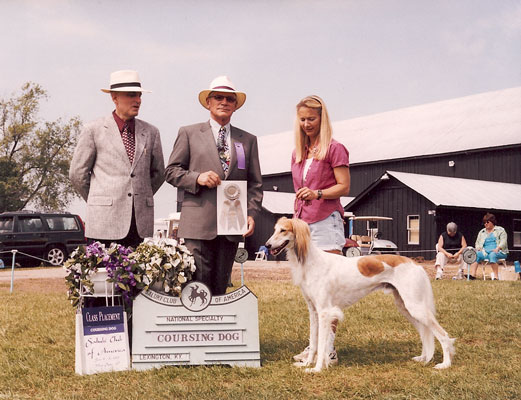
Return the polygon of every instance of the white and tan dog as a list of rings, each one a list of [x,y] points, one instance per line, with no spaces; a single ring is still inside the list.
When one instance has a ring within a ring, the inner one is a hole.
[[[275,256],[285,249],[292,268],[293,282],[300,287],[309,310],[310,318],[310,349],[307,360],[294,364],[300,366],[311,366],[317,354],[316,366],[307,372],[319,372],[324,367],[328,367],[327,339],[331,324],[334,319],[342,320],[343,316],[341,309],[351,305],[370,293],[382,289],[393,293],[397,308],[418,330],[422,343],[422,354],[412,359],[419,362],[428,363],[433,357],[435,348],[434,337],[440,342],[443,352],[443,361],[434,367],[440,369],[449,367],[454,353],[454,341],[439,324],[436,319],[433,293],[429,278],[423,268],[408,258],[396,255],[383,255],[356,257],[345,257],[325,252],[319,249],[312,243],[308,224],[301,220],[282,218],[277,221],[273,234],[265,244]]]

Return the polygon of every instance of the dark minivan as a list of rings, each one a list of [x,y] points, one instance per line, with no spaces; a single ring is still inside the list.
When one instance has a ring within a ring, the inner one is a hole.
[[[84,232],[84,224],[78,215],[67,213],[44,213],[28,211],[18,211],[0,213],[0,256],[7,265],[6,260],[11,260],[11,254],[4,251],[15,249],[23,254],[16,254],[16,260],[23,258],[25,254],[42,258],[49,261],[53,265],[62,265],[69,253],[78,246],[86,243]]]

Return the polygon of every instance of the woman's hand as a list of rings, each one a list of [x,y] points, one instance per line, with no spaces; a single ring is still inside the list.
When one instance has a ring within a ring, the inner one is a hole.
[[[296,195],[297,199],[309,201],[313,200],[318,198],[318,192],[314,190],[312,190],[307,187],[302,187],[297,191]]]

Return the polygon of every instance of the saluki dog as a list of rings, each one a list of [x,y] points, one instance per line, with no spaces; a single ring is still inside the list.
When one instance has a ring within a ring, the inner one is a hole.
[[[309,310],[310,324],[309,352],[306,360],[294,365],[310,367],[316,358],[315,367],[305,370],[309,372],[319,372],[328,365],[328,335],[332,321],[343,319],[342,308],[352,305],[370,293],[380,289],[393,293],[396,307],[414,326],[419,332],[422,343],[422,354],[412,359],[426,364],[433,358],[435,347],[434,336],[440,342],[443,352],[443,361],[434,367],[438,369],[449,368],[454,352],[454,341],[438,323],[435,316],[434,298],[430,281],[424,269],[408,258],[397,255],[382,255],[355,257],[345,257],[320,250],[312,243],[308,224],[300,219],[290,219],[283,217],[277,221],[273,234],[265,244],[275,256],[285,249],[292,268],[292,276],[294,283],[300,287]]]

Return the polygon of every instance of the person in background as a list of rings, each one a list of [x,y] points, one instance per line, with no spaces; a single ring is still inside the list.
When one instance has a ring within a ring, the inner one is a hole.
[[[446,231],[440,235],[437,245],[437,252],[435,264],[436,274],[435,279],[437,280],[442,279],[445,265],[449,262],[454,261],[459,262],[459,269],[457,275],[457,279],[462,279],[465,264],[463,260],[462,253],[467,246],[466,240],[461,232],[458,232],[458,228],[455,222],[449,222],[446,227]]]
[[[194,256],[196,266],[195,279],[207,285],[213,295],[225,294],[230,278],[234,260],[240,240],[254,233],[255,219],[260,212],[263,194],[262,189],[262,180],[258,155],[257,137],[230,124],[232,114],[242,106],[246,99],[246,94],[237,90],[228,77],[221,76],[212,80],[209,89],[199,92],[199,103],[211,113],[209,121],[180,128],[165,171],[166,181],[179,189],[184,195],[178,233]],[[243,235],[217,235],[217,187],[223,180],[240,180],[247,181],[247,232]]]
[[[349,153],[346,147],[332,138],[332,128],[325,103],[320,97],[313,95],[304,98],[296,105],[295,142],[295,149],[292,155],[291,167],[294,189],[296,193],[294,208],[294,217],[302,219],[309,224],[312,240],[320,248],[326,251],[342,255],[342,249],[345,243],[343,209],[339,197],[348,195],[350,188]],[[338,359],[334,344],[336,329],[338,321],[333,321],[328,341],[329,347],[329,364],[338,364]],[[308,357],[309,345],[304,351],[293,358],[298,362],[302,362]]]
[[[123,70],[114,72],[110,76],[110,88],[100,90],[110,94],[116,109],[110,114],[85,125],[81,132],[70,166],[69,176],[72,184],[87,204],[86,235],[90,242],[97,241],[109,246],[112,241],[127,247],[137,247],[145,237],[152,237],[154,230],[154,195],[164,182],[164,162],[159,130],[154,126],[137,118],[141,104],[141,94],[146,91],[142,88],[137,71]]]
[[[508,254],[507,235],[505,229],[497,225],[496,217],[491,213],[486,213],[483,219],[484,228],[480,230],[476,239],[475,248],[477,252],[477,260],[471,265],[469,279],[473,280],[475,279],[478,263],[487,260],[489,261],[493,272],[491,275],[492,280],[499,279],[499,271],[497,261],[501,259],[506,259]]]

